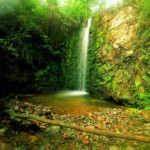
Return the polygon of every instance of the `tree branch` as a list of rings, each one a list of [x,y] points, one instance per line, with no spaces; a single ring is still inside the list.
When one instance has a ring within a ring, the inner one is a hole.
[[[40,117],[35,115],[18,114],[14,114],[15,117],[19,118],[32,119],[46,123],[55,125],[64,127],[69,128],[76,129],[74,130],[79,130],[85,132],[92,133],[97,135],[101,135],[113,137],[126,139],[129,140],[133,140],[137,141],[146,142],[150,143],[150,137],[142,136],[134,135],[119,133],[112,132],[103,130],[91,129],[79,126],[69,124],[58,121],[46,119]]]

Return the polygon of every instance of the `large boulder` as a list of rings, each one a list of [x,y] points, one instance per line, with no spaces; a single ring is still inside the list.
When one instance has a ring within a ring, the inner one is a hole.
[[[139,19],[140,13],[135,7],[131,6],[126,6],[119,9],[107,11],[94,15],[91,33],[91,39],[89,49],[89,72],[90,76],[89,83],[90,93],[98,97],[101,95],[105,96],[107,98],[113,98],[116,102],[120,102],[126,104],[131,104],[135,106],[140,106],[145,107],[149,102],[149,98],[150,96],[148,87],[150,87],[150,80],[148,72],[149,65],[147,59],[149,58],[150,42],[149,36],[146,35],[146,33],[150,28],[144,28],[147,22],[148,18],[145,18],[142,24]]]

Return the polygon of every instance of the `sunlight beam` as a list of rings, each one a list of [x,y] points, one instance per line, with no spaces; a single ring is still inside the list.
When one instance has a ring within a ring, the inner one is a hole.
[[[64,0],[59,0],[59,5],[63,7],[66,3],[66,1]]]
[[[41,4],[43,5],[46,4],[46,0],[41,0]]]
[[[108,8],[112,6],[114,6],[122,2],[122,0],[107,0],[106,3],[106,8]]]
[[[104,3],[106,8],[108,8],[112,6],[114,6],[118,4],[123,2],[123,0],[99,0],[98,2],[99,4],[103,4]]]

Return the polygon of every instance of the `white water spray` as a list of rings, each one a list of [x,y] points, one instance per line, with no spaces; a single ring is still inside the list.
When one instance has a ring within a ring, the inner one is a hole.
[[[77,96],[88,95],[88,93],[86,91],[86,79],[87,63],[87,54],[88,50],[89,36],[89,32],[91,24],[91,17],[88,21],[87,27],[83,28],[81,35],[81,45],[80,54],[79,58],[80,57],[78,69],[78,84],[77,91],[64,91],[57,93],[57,96],[60,97]]]
[[[87,54],[88,50],[89,36],[89,32],[91,24],[91,20],[93,19],[89,18],[88,22],[87,27],[83,28],[83,31],[81,37],[82,35],[81,43],[82,41],[81,46],[80,60],[79,65],[79,88],[78,86],[79,91],[85,92],[86,90],[86,80],[87,64]]]

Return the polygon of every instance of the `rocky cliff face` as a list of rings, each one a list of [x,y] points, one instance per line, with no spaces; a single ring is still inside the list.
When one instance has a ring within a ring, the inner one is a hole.
[[[150,29],[147,24],[150,24],[150,22],[148,22],[148,18],[141,22],[140,13],[135,7],[131,6],[127,6],[120,9],[113,11],[107,11],[97,14],[93,19],[91,34],[91,42],[89,50],[89,70],[90,74],[89,85],[91,93],[96,96],[103,95],[108,98],[110,97],[119,102],[126,104],[131,104],[136,106],[140,104],[144,107],[146,103],[149,103],[149,90],[150,80],[148,70],[149,65],[148,62],[150,46],[150,39],[147,33]]]

